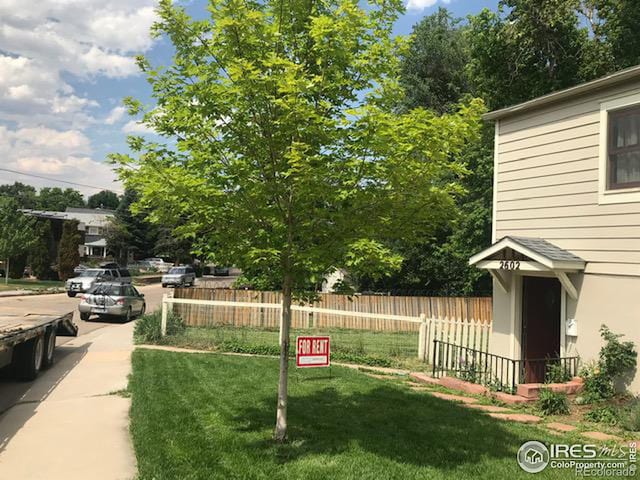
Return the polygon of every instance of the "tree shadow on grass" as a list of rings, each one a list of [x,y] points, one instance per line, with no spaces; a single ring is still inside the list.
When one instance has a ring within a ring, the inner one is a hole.
[[[369,390],[345,394],[331,387],[303,395],[290,395],[288,417],[290,442],[276,449],[279,463],[286,463],[314,454],[339,454],[356,448],[396,462],[447,470],[459,467],[464,463],[474,464],[483,459],[515,458],[516,451],[525,439],[513,433],[505,424],[482,413],[429,395],[406,391],[396,387],[383,385]],[[270,397],[262,399],[236,416],[233,423],[243,425],[238,431],[249,432],[273,427],[275,399]],[[257,453],[265,454],[275,448],[272,441],[262,441],[249,446]]]

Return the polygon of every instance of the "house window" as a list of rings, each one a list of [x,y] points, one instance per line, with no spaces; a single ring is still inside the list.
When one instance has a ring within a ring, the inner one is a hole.
[[[627,109],[610,112],[609,117],[608,162],[608,189],[614,189],[640,187],[640,107],[635,106]]]
[[[88,230],[88,234],[91,235],[101,235],[102,233],[102,229],[99,227],[89,227]]]

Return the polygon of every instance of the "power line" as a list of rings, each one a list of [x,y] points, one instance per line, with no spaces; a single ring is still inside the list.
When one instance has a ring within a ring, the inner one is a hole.
[[[80,187],[89,188],[101,191],[104,190],[108,190],[112,191],[116,193],[124,193],[123,191],[111,188],[101,187],[68,181],[57,179],[52,178],[30,173],[23,172],[6,168],[0,167],[0,171],[4,171],[7,172],[26,176],[45,180],[55,182],[67,184]]]

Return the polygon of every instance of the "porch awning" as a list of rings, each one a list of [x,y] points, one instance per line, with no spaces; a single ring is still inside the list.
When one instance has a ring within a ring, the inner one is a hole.
[[[107,245],[106,239],[99,239],[94,241],[85,243],[85,246],[96,247],[106,247]]]
[[[577,299],[577,292],[566,273],[575,273],[585,270],[585,260],[541,238],[507,236],[470,258],[469,264],[488,270],[505,292],[509,291],[508,285],[501,272],[529,272],[533,274],[537,272],[550,272],[558,278],[563,287],[572,298]]]

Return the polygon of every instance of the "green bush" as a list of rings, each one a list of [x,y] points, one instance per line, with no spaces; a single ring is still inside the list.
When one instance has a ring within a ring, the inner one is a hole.
[[[547,370],[545,376],[545,383],[564,383],[570,381],[572,377],[570,373],[565,366],[561,363],[552,363],[547,366]]]
[[[599,353],[599,360],[582,368],[580,375],[584,378],[584,392],[583,396],[584,402],[588,403],[610,398],[615,395],[615,382],[637,366],[637,352],[633,343],[629,341],[623,342],[619,340],[622,335],[614,334],[603,324],[600,329],[601,336],[605,342]]]
[[[624,408],[620,414],[620,426],[626,430],[634,432],[640,432],[640,399],[636,398],[631,404]]]
[[[601,348],[599,356],[601,369],[604,374],[613,377],[619,377],[632,370],[636,367],[637,361],[637,353],[634,343],[630,341],[622,342],[619,340],[623,335],[613,333],[604,325],[602,325],[600,331],[602,338],[606,341],[605,345]]]
[[[540,390],[540,395],[537,404],[538,408],[545,416],[559,414],[568,414],[570,410],[567,396],[565,393],[555,392],[547,388]]]
[[[619,410],[615,407],[610,405],[600,407],[596,408],[586,413],[584,416],[585,419],[593,422],[606,424],[611,426],[615,426],[619,422],[620,418]]]
[[[162,343],[161,328],[161,312],[157,311],[145,315],[136,322],[134,329],[134,336],[137,343]],[[184,323],[180,317],[170,312],[167,318],[167,335],[170,336],[179,334],[184,332],[185,328]]]

